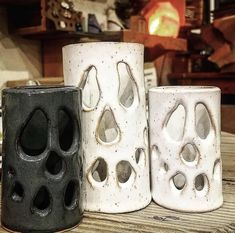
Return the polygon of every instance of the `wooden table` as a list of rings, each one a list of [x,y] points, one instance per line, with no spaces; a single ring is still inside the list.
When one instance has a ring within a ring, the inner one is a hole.
[[[182,213],[168,210],[159,206],[152,202],[147,208],[136,212],[125,214],[110,214],[92,213],[86,212],[81,224],[76,228],[68,232],[89,233],[165,233],[184,233],[188,232],[192,233],[196,232],[205,233],[209,232],[222,233],[235,233],[235,135],[226,133],[222,133],[221,147],[223,164],[223,180],[224,202],[223,207],[212,212],[200,214]],[[7,232],[0,227],[0,233]]]

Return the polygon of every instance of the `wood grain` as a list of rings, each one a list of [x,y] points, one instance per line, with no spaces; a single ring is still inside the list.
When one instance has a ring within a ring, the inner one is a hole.
[[[222,133],[221,146],[223,165],[223,181],[224,203],[221,208],[211,212],[198,214],[192,213],[183,213],[169,210],[161,207],[152,202],[148,207],[142,210],[125,214],[107,214],[86,212],[82,221],[78,227],[77,227],[67,232],[80,233],[187,233],[205,233],[209,232],[220,233],[235,233],[235,135],[227,133]],[[0,233],[8,232],[1,228],[0,228]]]

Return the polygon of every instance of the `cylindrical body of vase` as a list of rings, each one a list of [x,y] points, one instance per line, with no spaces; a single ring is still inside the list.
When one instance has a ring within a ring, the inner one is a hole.
[[[143,208],[149,203],[151,199],[149,175],[149,160],[148,155],[147,124],[145,108],[145,95],[143,73],[143,46],[139,44],[127,43],[97,42],[99,43],[91,43],[70,45],[63,48],[64,77],[66,85],[74,85],[82,89],[82,103],[83,107],[82,116],[83,145],[85,158],[85,162],[84,171],[86,175],[85,180],[85,209],[89,211],[97,211],[111,213],[129,212]]]
[[[2,94],[3,108],[3,166],[2,189],[2,214],[1,219],[2,225],[6,228],[14,231],[27,232],[53,232],[73,227],[81,220],[83,211],[81,190],[82,180],[82,154],[81,147],[80,118],[79,113],[80,107],[78,90],[73,87],[21,87],[19,88],[5,89]]]
[[[216,87],[186,86],[174,86],[170,87],[162,87],[149,89],[149,112],[151,160],[151,172],[152,192],[153,200],[160,205],[172,209],[181,211],[198,212],[209,211],[220,207],[223,203],[222,188],[222,167],[220,151],[220,89]]]

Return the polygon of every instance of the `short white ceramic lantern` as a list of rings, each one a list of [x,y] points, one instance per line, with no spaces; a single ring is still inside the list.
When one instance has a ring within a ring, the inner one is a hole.
[[[82,88],[82,100],[83,104],[82,121],[83,144],[85,159],[84,163],[85,177],[84,183],[85,203],[85,209],[89,211],[97,211],[111,213],[127,212],[137,210],[143,208],[148,205],[151,199],[149,173],[149,167],[147,129],[147,123],[145,107],[145,94],[143,72],[143,45],[131,43],[97,42],[71,45],[63,47],[64,76],[66,85],[74,85]]]
[[[158,87],[150,89],[149,94],[150,134],[152,194],[154,201],[160,205],[172,209],[181,211],[198,212],[209,211],[220,207],[223,203],[222,188],[222,168],[220,150],[220,89],[216,87],[186,86],[171,86],[167,87]]]

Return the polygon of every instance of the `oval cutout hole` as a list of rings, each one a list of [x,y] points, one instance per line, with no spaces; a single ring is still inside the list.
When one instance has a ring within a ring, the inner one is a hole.
[[[160,167],[160,171],[165,174],[166,173],[168,172],[169,168],[168,164],[166,162],[162,161]]]
[[[166,125],[166,131],[170,138],[176,141],[180,141],[183,138],[185,125],[186,112],[184,107],[181,103],[180,106],[179,104],[173,112],[172,112],[167,120]]]
[[[100,89],[97,77],[97,71],[95,67],[93,65],[86,70],[84,74],[82,84],[81,82],[80,88],[82,88],[82,101],[85,108],[93,110],[91,109],[93,109],[97,106],[100,98]]]
[[[78,196],[78,186],[76,182],[74,181],[70,181],[67,186],[65,191],[64,198],[64,202],[66,207],[72,209],[70,208],[75,208],[77,206]]]
[[[16,173],[15,169],[11,166],[9,166],[8,170],[8,174],[7,172],[9,178],[11,178],[15,177]]]
[[[217,159],[214,164],[213,171],[213,176],[214,180],[220,181],[222,180],[221,175],[221,163],[220,159]]]
[[[186,179],[184,175],[182,173],[178,173],[172,178],[173,180],[174,185],[178,190],[182,190],[184,187],[186,183]]]
[[[68,151],[70,148],[73,142],[74,132],[74,123],[72,118],[68,112],[64,110],[60,109],[58,115],[58,122],[59,138],[59,142],[60,146],[63,151]]]
[[[44,211],[48,209],[50,205],[51,199],[50,195],[47,189],[45,188],[47,187],[42,186],[38,191],[35,197],[34,196],[33,204],[33,208],[38,210],[40,211]]]
[[[132,171],[132,167],[130,163],[127,161],[121,161],[117,164],[116,168],[117,176],[119,182],[122,183],[126,183],[129,179],[131,175]]]
[[[48,125],[48,121],[46,116],[42,110],[40,109],[35,109],[27,121],[20,135],[20,140],[19,138],[20,145],[24,153],[30,156],[36,156],[40,154],[45,150],[47,145]]]
[[[119,62],[117,66],[117,69],[119,77],[119,100],[121,104],[122,105],[127,108],[131,107],[132,103],[133,104],[135,96],[137,93],[137,87],[130,69],[129,65],[124,62]]]
[[[17,181],[16,181],[13,187],[12,192],[12,196],[11,194],[12,199],[16,202],[21,202],[23,199],[24,194],[24,190],[21,184]]]
[[[97,135],[102,142],[106,143],[110,143],[116,141],[119,137],[119,133],[120,131],[115,119],[114,115],[112,111],[108,109],[106,109],[102,114],[102,116],[101,116],[97,130]]]
[[[204,188],[206,184],[206,179],[207,179],[205,175],[203,174],[198,175],[195,179],[195,189],[198,191],[202,191]]]
[[[107,164],[103,158],[98,158],[93,165],[91,171],[92,176],[94,180],[98,182],[102,182],[106,179],[107,175]]]
[[[158,160],[160,157],[160,153],[159,148],[155,145],[153,145],[151,151],[151,156],[152,160]]]
[[[144,161],[145,159],[145,154],[144,149],[140,148],[138,148],[135,153],[135,159],[137,164],[139,164],[140,161]]]
[[[195,161],[197,157],[197,151],[195,147],[196,146],[189,143],[187,143],[183,148],[181,152],[181,156],[184,162],[191,163]]]
[[[211,123],[209,114],[207,109],[205,105],[200,103],[201,104],[197,104],[196,109],[196,131],[198,135],[201,139],[206,139],[210,131]]]
[[[51,175],[55,175],[59,173],[62,169],[63,165],[63,161],[61,157],[57,155],[57,153],[53,151],[51,151],[47,159],[46,164],[46,169]]]
[[[146,144],[148,147],[148,130],[146,126],[144,129],[143,135],[144,139],[145,146]]]

